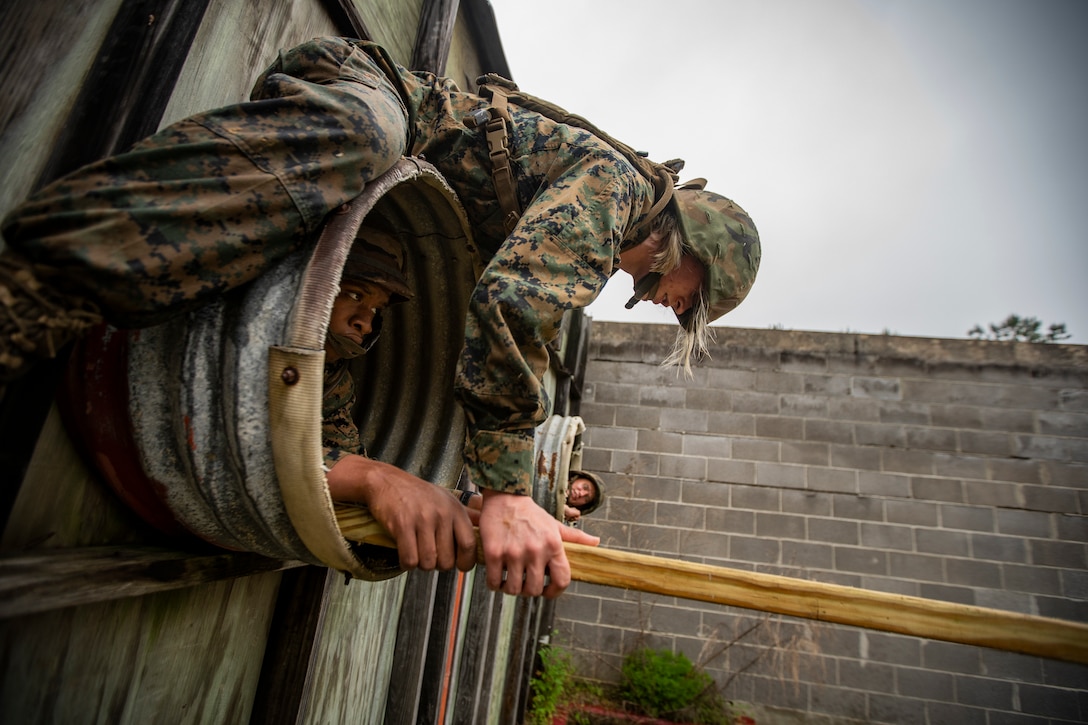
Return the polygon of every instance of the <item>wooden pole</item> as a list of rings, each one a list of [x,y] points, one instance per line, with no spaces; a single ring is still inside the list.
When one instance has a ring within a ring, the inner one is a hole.
[[[572,571],[572,580],[738,607],[925,638],[986,647],[1088,665],[1088,624],[915,597],[874,591],[783,576],[744,571],[566,542],[565,549]],[[337,505],[337,518],[346,539],[393,547],[395,543],[364,509]]]

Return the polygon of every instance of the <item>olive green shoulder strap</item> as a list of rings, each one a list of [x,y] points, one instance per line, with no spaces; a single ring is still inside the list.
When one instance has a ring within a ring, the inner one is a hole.
[[[498,197],[503,210],[507,235],[511,232],[522,212],[518,203],[511,169],[507,127],[510,117],[507,106],[509,102],[558,122],[586,130],[603,140],[622,154],[655,188],[655,202],[646,218],[634,232],[634,238],[641,239],[648,233],[649,225],[661,212],[671,200],[678,173],[683,167],[683,160],[675,160],[662,164],[649,160],[646,155],[615,139],[584,118],[540,98],[521,92],[514,82],[497,74],[490,73],[476,79],[480,95],[490,100],[491,106],[474,118],[476,125],[485,125],[492,166],[492,173]]]

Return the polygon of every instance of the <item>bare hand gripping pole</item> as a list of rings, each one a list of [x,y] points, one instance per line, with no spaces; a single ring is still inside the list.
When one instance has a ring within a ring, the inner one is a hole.
[[[957,643],[968,644],[1088,665],[1088,624],[856,588],[777,575],[750,572],[566,542],[565,549],[574,580],[871,629]],[[362,508],[336,505],[336,514],[345,539],[395,547],[389,534]],[[478,543],[477,561],[482,563],[482,551]]]

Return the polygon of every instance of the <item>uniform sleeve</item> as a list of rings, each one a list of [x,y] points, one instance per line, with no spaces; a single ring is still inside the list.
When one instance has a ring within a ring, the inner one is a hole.
[[[488,264],[470,299],[466,322],[466,343],[458,366],[456,393],[466,413],[468,427],[464,458],[471,479],[477,486],[519,494],[531,494],[534,429],[547,418],[550,406],[543,380],[548,367],[547,344],[557,335],[564,311],[586,306],[597,296],[613,271],[623,234],[629,229],[633,208],[640,209],[646,192],[639,187],[640,180],[626,160],[609,148],[597,146],[578,158],[570,158],[561,173],[556,174],[529,205],[515,229]]]
[[[365,455],[361,443],[357,426],[351,414],[354,407],[356,398],[354,382],[347,365],[334,363],[326,366],[322,404],[322,444],[325,467],[330,468],[345,455],[352,454]]]

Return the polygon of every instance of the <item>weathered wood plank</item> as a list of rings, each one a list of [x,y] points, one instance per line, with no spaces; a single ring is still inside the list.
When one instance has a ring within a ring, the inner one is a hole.
[[[423,6],[417,30],[411,65],[413,69],[429,71],[437,75],[444,75],[446,67],[460,0],[424,0]]]
[[[82,549],[54,549],[33,553],[0,557],[0,618],[9,618],[67,607],[137,596],[302,566],[301,562],[279,561],[248,553],[218,552],[197,555],[175,550],[134,547],[90,547]]]
[[[269,573],[201,586],[62,609],[0,621],[0,723],[59,722],[75,725],[107,722],[122,725],[167,721],[174,723],[247,723],[280,573]]]
[[[315,725],[329,723],[381,723],[391,687],[390,681],[395,653],[398,648],[398,615],[402,608],[408,576],[402,576],[382,582],[346,581],[335,574],[328,589],[324,626],[318,636],[311,688],[304,717],[298,722]],[[414,602],[407,608],[416,608]]]
[[[455,725],[471,725],[477,721],[477,705],[481,698],[487,700],[487,694],[483,689],[485,666],[490,648],[491,623],[495,613],[494,607],[499,595],[487,589],[482,567],[474,571],[471,595],[460,658],[451,723]]]
[[[383,721],[388,725],[414,725],[418,711],[432,614],[434,609],[438,579],[437,572],[417,571],[409,572],[405,595],[405,605],[401,609],[397,631],[396,650],[391,676],[390,690]]]
[[[317,644],[324,625],[328,588],[340,578],[336,572],[316,566],[307,566],[283,572],[275,610],[269,633],[251,716],[252,723],[298,723],[306,710],[313,683],[313,666],[316,658]]]

